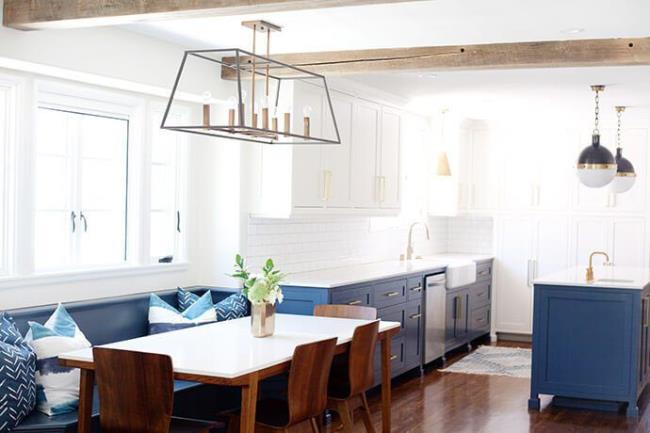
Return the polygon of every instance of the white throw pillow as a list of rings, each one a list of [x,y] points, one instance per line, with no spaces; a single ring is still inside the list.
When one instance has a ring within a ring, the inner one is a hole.
[[[30,328],[25,339],[37,355],[37,369],[36,373],[37,395],[37,409],[47,415],[52,416],[74,411],[77,409],[79,401],[79,380],[80,374],[78,369],[61,366],[58,361],[58,355],[68,352],[91,347],[91,343],[86,338],[62,304],[59,304],[50,318],[42,325],[35,322],[29,322]]]
[[[217,315],[212,303],[211,291],[208,291],[182,313],[167,303],[158,296],[154,294],[150,295],[149,318],[149,333],[150,335],[177,330],[217,321]]]

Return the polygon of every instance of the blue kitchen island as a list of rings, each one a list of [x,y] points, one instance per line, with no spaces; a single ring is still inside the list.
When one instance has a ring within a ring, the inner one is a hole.
[[[531,389],[529,409],[540,409],[540,394],[553,395],[555,405],[595,409],[618,410],[625,406],[628,416],[638,416],[637,400],[650,379],[650,338],[649,329],[650,307],[650,274],[648,269],[608,267],[595,268],[593,281],[587,282],[585,268],[574,268],[537,279],[534,285],[533,343]]]

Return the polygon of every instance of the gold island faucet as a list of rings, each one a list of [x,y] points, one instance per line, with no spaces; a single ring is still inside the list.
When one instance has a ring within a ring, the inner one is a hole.
[[[586,281],[589,282],[593,282],[594,280],[593,263],[592,265],[593,257],[596,255],[602,255],[605,257],[607,264],[610,260],[608,254],[605,252],[599,251],[595,251],[590,254],[589,259],[589,266],[586,270]]]

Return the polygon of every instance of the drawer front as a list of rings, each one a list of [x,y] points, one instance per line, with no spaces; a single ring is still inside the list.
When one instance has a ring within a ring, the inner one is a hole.
[[[406,327],[405,313],[405,309],[403,305],[398,305],[396,306],[390,307],[382,309],[377,312],[378,319],[385,321],[390,321],[397,322],[401,324],[400,330],[398,334],[396,334],[394,338],[400,337],[404,335]]]
[[[471,309],[473,309],[487,305],[489,305],[491,300],[491,282],[482,282],[472,286],[470,289],[470,295],[469,304]]]
[[[422,299],[423,290],[424,284],[424,279],[422,275],[418,277],[412,277],[407,279],[407,300],[409,301]]]
[[[390,365],[391,377],[395,377],[403,371],[405,364],[405,339],[401,337],[399,338],[393,338],[391,342]],[[381,344],[378,342],[375,353],[374,370],[375,385],[381,384]]]
[[[366,306],[370,305],[371,301],[371,286],[361,288],[342,290],[334,290],[331,295],[332,303],[333,304],[355,305]]]
[[[470,328],[472,333],[479,335],[483,333],[489,332],[490,328],[490,307],[488,306],[478,308],[474,309],[470,314]]]
[[[484,263],[480,264],[477,265],[477,273],[476,277],[477,281],[480,280],[487,280],[492,278],[492,264],[493,263],[489,262],[488,263]]]
[[[400,279],[377,284],[374,287],[374,307],[381,308],[402,303],[406,301],[406,279]]]

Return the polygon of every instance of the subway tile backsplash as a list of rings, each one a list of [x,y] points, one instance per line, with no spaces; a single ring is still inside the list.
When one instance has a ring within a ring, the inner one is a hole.
[[[406,246],[408,223],[396,218],[342,217],[296,217],[285,220],[250,218],[248,224],[248,231],[246,255],[252,268],[259,268],[268,257],[272,257],[279,267],[286,272],[301,272],[379,260],[396,259],[404,252]],[[492,249],[492,220],[488,218],[461,217],[455,218],[438,217],[428,219],[431,237],[430,241],[426,240],[424,229],[420,227],[415,228],[413,234],[415,253],[421,255],[449,252],[491,253]]]

